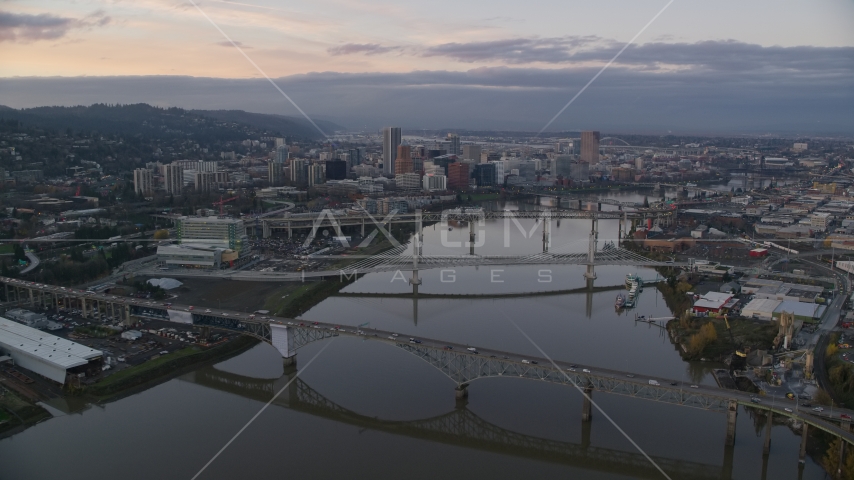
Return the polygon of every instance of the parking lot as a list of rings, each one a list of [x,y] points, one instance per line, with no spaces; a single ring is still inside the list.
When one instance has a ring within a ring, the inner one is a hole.
[[[119,318],[101,314],[94,318],[82,318],[80,310],[60,308],[55,310],[30,309],[43,314],[60,327],[50,333],[104,352],[104,366],[101,374],[86,378],[85,383],[93,383],[113,373],[181,349],[194,344],[211,345],[225,341],[237,334],[213,331],[207,339],[202,339],[200,330],[187,325],[152,319],[138,319],[136,323],[130,326],[123,326]],[[127,330],[135,330],[141,332],[142,336],[133,341],[122,338],[121,333]]]

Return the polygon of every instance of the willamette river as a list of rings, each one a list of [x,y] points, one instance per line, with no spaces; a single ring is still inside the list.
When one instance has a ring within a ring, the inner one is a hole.
[[[582,396],[571,387],[511,378],[488,378],[471,383],[467,405],[454,402],[455,383],[424,361],[400,349],[376,342],[339,337],[303,347],[298,354],[299,377],[198,477],[202,479],[267,478],[485,478],[665,478],[595,409],[590,424],[581,422]],[[191,478],[287,383],[277,351],[262,343],[242,355],[104,405],[92,405],[78,413],[59,415],[0,442],[0,479]],[[614,310],[615,291],[492,299],[419,299],[331,297],[304,314],[305,319],[396,331],[403,336],[434,338],[539,357],[539,352],[512,323],[514,322],[552,358],[695,383],[713,384],[708,365],[687,365],[659,328],[633,322],[634,313],[659,317],[671,314],[654,287],[646,287],[634,312],[620,314]],[[671,478],[723,478],[748,479],[773,479],[824,479],[824,470],[809,458],[801,473],[797,465],[800,436],[783,424],[773,426],[771,453],[763,466],[762,428],[746,408],[739,411],[735,449],[724,448],[725,415],[596,392],[593,399],[661,468],[681,468]],[[422,271],[422,293],[505,293],[571,289],[584,286],[583,266],[532,266],[464,268]],[[499,220],[478,227],[481,254],[522,254],[539,252],[543,243],[539,229],[529,236]],[[424,254],[464,253],[469,228],[457,225],[451,230],[438,226],[425,228]],[[590,221],[572,220],[553,225],[551,252],[586,252]],[[366,276],[345,289],[349,292],[406,292],[411,288],[392,272]],[[628,272],[654,279],[655,271],[627,267],[597,268],[596,286],[622,285]],[[616,238],[616,221],[601,221],[600,243]],[[519,220],[520,225],[530,232],[532,220]],[[491,208],[517,208],[513,205],[494,204]]]

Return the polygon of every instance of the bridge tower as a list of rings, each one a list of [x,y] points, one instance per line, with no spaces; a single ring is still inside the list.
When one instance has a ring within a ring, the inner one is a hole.
[[[587,280],[587,284],[588,288],[592,288],[593,282],[596,278],[595,269],[594,270],[595,253],[597,248],[598,236],[598,216],[594,213],[592,217],[592,228],[589,237],[589,241],[587,263],[587,270],[584,275]]]
[[[415,231],[412,242],[413,269],[410,281],[413,291],[413,295],[418,295],[418,287],[421,283],[418,273],[418,262],[422,252],[423,231],[422,214],[421,209],[417,209],[415,219]],[[474,248],[472,239],[472,254]],[[474,234],[472,225],[472,235]]]
[[[551,220],[550,210],[547,209],[542,212],[543,228],[543,236],[542,243],[543,253],[548,253],[551,242]]]
[[[469,218],[469,237],[470,255],[474,255],[475,241],[476,237],[475,228],[475,224],[473,220]]]

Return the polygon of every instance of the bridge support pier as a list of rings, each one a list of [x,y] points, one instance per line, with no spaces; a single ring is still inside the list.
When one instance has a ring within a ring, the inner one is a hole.
[[[734,467],[734,446],[730,445],[725,446],[723,462],[722,466],[721,479],[724,480],[731,480]]]
[[[581,442],[580,444],[583,449],[587,449],[591,444],[592,422],[590,421],[582,421],[581,426]]]
[[[590,385],[584,389],[585,395],[583,399],[582,412],[582,422],[590,422],[592,419],[592,405],[591,401],[593,389]]]
[[[769,455],[763,455],[762,462],[762,469],[761,471],[760,480],[766,480],[767,478],[768,463]]]
[[[767,457],[770,453],[771,441],[772,417],[773,413],[769,409],[767,416],[765,435],[763,446],[763,455]]]
[[[806,447],[808,435],[808,424],[805,422],[803,422],[802,436],[799,453],[798,461],[801,468],[805,463],[806,451]]]
[[[462,408],[467,404],[468,400],[468,389],[467,391],[468,384],[464,383],[459,385],[455,388],[455,399],[457,408]]]
[[[838,478],[842,478],[842,468],[844,463],[846,450],[846,441],[840,441],[839,457],[836,474]],[[851,432],[851,422],[842,422],[841,427],[844,431]]]
[[[295,367],[297,362],[297,355],[295,354],[290,357],[283,357],[283,366],[286,367]]]
[[[737,401],[733,400],[730,400],[728,405],[727,416],[727,425],[725,443],[726,446],[734,446],[736,431],[736,425],[738,405]]]
[[[475,241],[476,236],[475,231],[475,225],[473,220],[469,220],[469,231],[470,229],[469,235],[470,239],[469,241],[470,251],[470,255],[474,255]]]

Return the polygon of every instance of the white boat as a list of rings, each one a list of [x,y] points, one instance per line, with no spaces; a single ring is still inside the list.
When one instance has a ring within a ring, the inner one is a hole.
[[[615,306],[617,309],[622,308],[626,305],[626,299],[622,294],[618,294],[615,301]]]

